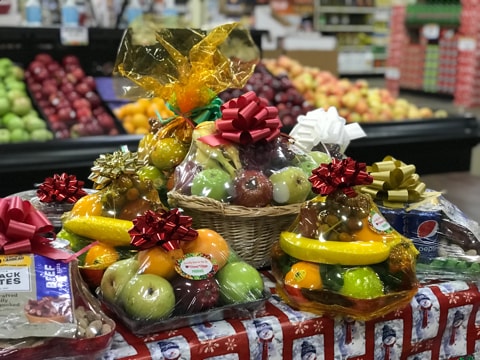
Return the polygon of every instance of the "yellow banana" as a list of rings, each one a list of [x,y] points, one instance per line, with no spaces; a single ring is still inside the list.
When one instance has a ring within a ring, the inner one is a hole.
[[[133,226],[133,221],[112,218],[101,216],[73,216],[71,217],[66,217],[63,222],[63,228],[66,230],[78,235],[114,246],[129,246],[131,238],[128,232]]]
[[[390,249],[393,244],[386,244],[382,242],[370,241],[354,241],[350,242],[330,241],[324,241],[300,236],[295,233],[285,231],[280,234],[280,246],[285,252],[291,256],[301,260],[319,263],[332,264],[349,265],[353,266],[358,265],[368,265],[378,263],[384,261],[389,257]]]

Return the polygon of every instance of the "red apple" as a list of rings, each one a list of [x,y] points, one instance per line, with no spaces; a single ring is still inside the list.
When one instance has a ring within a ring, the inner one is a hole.
[[[85,83],[84,82],[80,82],[75,85],[75,91],[81,95],[84,96],[91,91],[90,87]]]
[[[96,82],[94,78],[95,77],[90,76],[86,76],[83,81],[89,86],[90,90],[95,90],[96,88]]]
[[[74,55],[67,55],[62,58],[62,64],[65,66],[69,64],[78,65],[80,65],[80,62],[78,57]]]
[[[264,175],[261,171],[253,170],[244,170],[234,179],[234,196],[232,201],[234,204],[249,207],[263,207],[271,204],[273,195],[273,187],[271,182],[268,177]]]
[[[91,108],[91,105],[89,101],[84,98],[80,98],[76,100],[72,103],[73,108],[77,110],[83,107],[90,108]]]
[[[93,91],[90,91],[85,94],[85,98],[89,101],[93,109],[99,107],[102,103],[102,102],[98,94]]]
[[[44,64],[48,64],[49,63],[54,62],[54,60],[52,56],[46,53],[40,53],[35,56],[34,61],[36,61],[40,62]]]
[[[208,278],[200,280],[193,280],[178,276],[172,282],[172,286],[174,290],[176,301],[175,312],[178,314],[189,314],[196,313],[210,309],[216,306],[219,300],[219,288],[215,278]]]

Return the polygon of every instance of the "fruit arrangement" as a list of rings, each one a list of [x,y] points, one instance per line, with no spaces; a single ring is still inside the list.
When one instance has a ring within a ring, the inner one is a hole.
[[[180,214],[178,209],[157,212],[149,211],[134,220],[133,227],[127,232],[131,237],[131,245],[139,251],[135,256],[115,262],[106,269],[97,292],[103,302],[119,316],[134,333],[143,334],[221,318],[225,315],[225,309],[257,307],[266,299],[263,280],[260,274],[255,268],[236,257],[223,237],[213,230],[207,228],[195,230],[191,228],[191,218]]]
[[[262,61],[270,72],[278,76],[287,76],[293,85],[297,89],[307,102],[317,108],[336,107],[341,117],[345,118],[349,122],[371,122],[384,121],[415,120],[448,117],[446,111],[440,109],[435,111],[428,107],[416,105],[402,98],[395,98],[387,89],[377,88],[371,88],[366,80],[359,79],[354,81],[344,78],[338,78],[331,73],[314,67],[307,67],[300,64],[300,62],[285,55],[282,55],[275,59],[263,59]]]
[[[293,139],[281,135],[279,130],[281,126],[277,110],[274,106],[269,106],[267,101],[251,91],[222,105],[222,118],[213,122],[204,122],[196,127],[193,134],[193,142],[188,155],[175,171],[175,183],[173,191],[183,194],[209,198],[224,203],[246,207],[260,207],[301,203],[311,195],[311,188],[308,178],[313,170],[322,162],[328,162],[330,159],[328,154],[318,151],[306,153],[296,146]],[[242,114],[235,118],[229,114]]]
[[[73,55],[66,55],[59,62],[47,53],[39,53],[28,65],[25,72],[25,79],[28,89],[42,114],[48,122],[50,128],[54,133],[56,139],[60,139],[99,135],[118,135],[119,131],[116,121],[102,101],[96,90],[95,79],[85,73],[78,58]]]
[[[38,114],[34,108],[26,89],[26,84],[24,80],[24,70],[8,58],[0,58],[0,144],[33,141],[37,141],[41,142],[53,139],[53,133],[48,129],[47,124]]]
[[[263,62],[259,62],[256,66],[254,72],[242,89],[229,89],[219,94],[219,96],[223,101],[227,101],[233,98],[237,98],[241,95],[249,91],[255,92],[258,96],[266,99],[270,105],[277,107],[278,111],[278,115],[282,123],[283,127],[288,128],[292,127],[296,122],[297,116],[306,114],[309,111],[313,110],[313,104],[309,103],[294,85],[286,73],[279,73],[275,75],[270,72]]]
[[[158,97],[155,97],[150,99],[142,98],[133,102],[125,104],[115,109],[114,108],[114,113],[121,123],[126,132],[130,134],[148,134],[151,130],[149,119],[155,118],[166,119],[171,118],[175,114],[167,106],[164,100]]]
[[[303,204],[293,227],[281,233],[279,240],[272,249],[272,270],[277,281],[277,289],[285,301],[295,308],[324,313],[338,314],[364,320],[385,314],[395,308],[410,301],[418,286],[415,269],[418,252],[411,241],[394,230],[381,214],[369,195],[357,192],[360,186],[371,182],[372,178],[365,170],[365,164],[355,162],[350,157],[342,160],[333,159],[331,164],[325,164],[313,170],[310,180],[313,186],[313,191],[320,195]]]

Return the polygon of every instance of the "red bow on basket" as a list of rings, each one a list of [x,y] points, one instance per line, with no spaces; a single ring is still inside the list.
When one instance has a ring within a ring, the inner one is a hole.
[[[65,251],[56,249],[49,244],[55,237],[54,227],[48,219],[42,212],[35,209],[29,201],[23,199],[18,196],[14,196],[9,198],[0,198],[0,248],[2,253],[7,255],[12,254],[19,254],[32,253],[58,260],[71,260],[73,255]]]
[[[131,244],[143,250],[159,245],[167,251],[169,251],[180,248],[180,241],[190,241],[195,239],[198,235],[197,231],[191,228],[192,222],[192,217],[181,215],[178,209],[173,209],[168,211],[155,212],[151,210],[147,211],[142,215],[133,220],[134,227],[129,232],[131,239]]]

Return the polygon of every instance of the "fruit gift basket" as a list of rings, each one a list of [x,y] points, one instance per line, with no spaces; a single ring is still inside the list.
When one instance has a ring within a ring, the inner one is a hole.
[[[328,153],[318,152],[310,153],[295,145],[294,139],[280,132],[281,125],[276,107],[268,105],[267,99],[258,97],[252,90],[236,98],[230,100],[221,106],[222,117],[214,122],[203,122],[194,129],[192,145],[185,159],[175,170],[174,187],[168,194],[169,204],[181,208],[193,218],[194,226],[211,228],[222,234],[236,253],[243,259],[258,268],[269,266],[271,246],[281,231],[286,229],[296,217],[301,203],[313,195],[308,177],[312,169],[318,166],[320,162],[330,160]]]
[[[147,98],[157,98],[163,100],[172,115],[164,119],[158,111],[155,117],[149,119],[150,130],[139,142],[138,151],[140,159],[145,159],[150,167],[150,175],[154,180],[162,200],[166,200],[166,194],[174,169],[185,157],[190,146],[193,127],[204,121],[213,121],[219,117],[222,101],[217,95],[222,91],[229,88],[241,88],[247,82],[259,60],[259,51],[250,35],[249,31],[241,27],[239,23],[229,23],[214,28],[207,32],[193,29],[169,29],[149,23],[141,28],[129,28],[122,40],[116,60],[114,84],[121,97],[130,99]]]
[[[188,216],[182,215],[178,208],[156,212],[148,211],[134,220],[134,226],[129,231],[132,246],[139,251],[135,256],[115,262],[107,268],[97,289],[97,294],[106,307],[111,310],[134,334],[143,335],[232,317],[251,318],[254,312],[262,307],[269,294],[260,272],[252,266],[241,260],[229,246],[226,240],[214,230],[206,228],[196,229],[192,228],[192,219]]]
[[[418,252],[411,240],[394,230],[381,214],[370,196],[359,192],[359,187],[363,184],[371,183],[372,177],[365,171],[366,165],[348,158],[340,160],[334,158],[330,164],[324,164],[313,171],[310,179],[313,190],[318,196],[302,204],[296,219],[288,231],[282,232],[272,249],[272,270],[275,277],[278,292],[284,300],[294,308],[323,314],[340,315],[362,320],[366,320],[381,316],[408,303],[417,290],[416,263]]]

